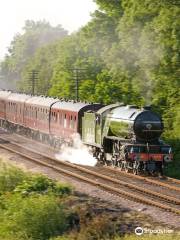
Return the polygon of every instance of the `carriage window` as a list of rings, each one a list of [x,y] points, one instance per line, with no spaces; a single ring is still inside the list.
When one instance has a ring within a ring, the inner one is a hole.
[[[59,111],[59,124],[61,124],[61,113]]]
[[[74,126],[73,116],[72,115],[68,118],[70,118],[70,128],[72,128],[73,130]]]
[[[35,114],[35,106],[33,109],[33,117],[34,119],[36,115]]]
[[[64,128],[68,127],[67,126],[67,123],[66,114],[64,116]]]

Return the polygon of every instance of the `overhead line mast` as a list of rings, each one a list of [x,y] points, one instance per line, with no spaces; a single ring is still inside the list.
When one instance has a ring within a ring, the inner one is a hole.
[[[30,74],[29,78],[31,86],[31,94],[34,95],[35,95],[35,88],[37,81],[35,81],[39,79],[38,78],[39,71],[35,70],[33,70],[29,72],[29,76]]]

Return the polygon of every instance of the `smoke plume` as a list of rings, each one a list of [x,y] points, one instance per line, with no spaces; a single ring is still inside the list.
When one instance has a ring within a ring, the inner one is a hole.
[[[63,145],[61,148],[61,149],[60,153],[55,155],[56,159],[63,161],[68,161],[72,163],[89,166],[95,166],[97,162],[97,160],[93,157],[88,148],[88,147],[83,144],[81,140],[79,134],[78,136],[77,134],[73,136],[73,142],[72,147],[67,146]]]

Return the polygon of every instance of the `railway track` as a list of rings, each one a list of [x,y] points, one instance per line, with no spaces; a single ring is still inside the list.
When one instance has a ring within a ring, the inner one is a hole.
[[[180,180],[168,177],[167,176],[167,180],[169,180],[171,182],[180,184]]]
[[[9,142],[5,139],[1,139],[3,140],[0,147],[17,154],[22,156],[27,159],[36,163],[50,168],[56,171],[69,176],[80,180],[98,187],[114,194],[134,201],[157,207],[176,214],[180,215],[180,200],[176,196],[176,194],[173,196],[168,195],[168,191],[166,191],[166,194],[162,193],[139,186],[129,182],[127,182],[127,178],[123,180],[116,177],[112,177],[106,173],[110,171],[106,171],[102,168],[95,168],[83,167],[68,162],[60,161],[56,159],[41,153],[34,151],[31,149],[24,147],[20,144]],[[179,189],[171,189],[179,194]],[[170,184],[168,188],[170,190]]]
[[[165,177],[162,179],[160,179],[156,177],[152,177],[136,175],[122,171],[118,168],[109,167],[105,166],[101,166],[104,168],[107,168],[105,175],[109,175],[109,172],[113,172],[117,173],[116,177],[123,175],[134,180],[139,180],[140,183],[142,183],[142,181],[149,183],[149,185],[156,186],[164,187],[166,190],[167,192],[168,188],[170,190],[180,191],[180,180],[172,178],[166,177]],[[14,133],[14,138],[11,135],[7,134],[3,131],[3,140],[1,136],[1,139],[4,141],[10,141],[21,144],[21,146],[25,143],[27,143],[27,139],[26,137],[15,134]],[[52,154],[47,156],[55,157],[54,156],[55,153],[53,148],[53,155],[52,152],[52,148],[48,149],[48,155],[50,151],[51,153]],[[45,145],[41,143],[38,142],[38,146],[39,144],[42,148],[43,149]],[[34,141],[29,139],[28,139],[32,146],[33,143],[34,145]],[[88,167],[94,171],[94,167],[92,168]],[[38,150],[39,152],[39,148],[35,148]],[[15,142],[14,139],[15,138],[16,138]],[[97,170],[100,171],[100,170],[101,169]]]
[[[161,179],[153,177],[146,177],[138,175],[135,175],[131,173],[127,173],[117,168],[107,167],[109,166],[102,166],[105,168],[111,171],[111,172],[115,172],[115,173],[119,174],[119,173],[127,177],[128,178],[130,178],[138,180],[142,182],[143,181],[151,184],[157,186],[163,187],[167,189],[174,190],[180,192],[180,181],[178,179],[168,178],[170,177],[165,177]]]

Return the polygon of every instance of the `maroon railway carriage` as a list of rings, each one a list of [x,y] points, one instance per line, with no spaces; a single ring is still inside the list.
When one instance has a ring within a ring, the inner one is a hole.
[[[30,96],[25,94],[23,94],[11,93],[6,99],[6,119],[10,122],[16,124],[18,124],[24,126],[24,111],[25,105],[24,105],[26,100],[30,98]]]
[[[69,140],[74,133],[81,133],[82,129],[82,117],[85,111],[91,110],[92,111],[96,111],[103,106],[100,104],[94,104],[82,102],[70,101],[41,96],[33,96],[24,94],[20,94],[2,90],[0,93],[0,109],[1,127],[5,122],[5,126],[15,131],[22,132],[30,136],[39,140],[44,140],[53,144],[54,142],[53,137],[59,138],[64,141]]]
[[[9,91],[0,90],[0,119],[4,120],[5,118],[6,120],[6,103],[7,97],[12,93]]]
[[[50,133],[57,136],[61,136],[66,139],[74,133],[80,133],[81,135],[82,127],[82,117],[84,114],[84,112],[90,110],[95,111],[99,109],[103,105],[99,104],[93,104],[81,102],[69,101],[58,101],[53,104],[51,108],[51,114],[50,129]]]
[[[50,115],[50,111],[51,105],[57,101],[59,101],[58,99],[56,100],[53,98],[37,96],[31,96],[26,102],[25,100],[24,119],[24,125],[28,128],[32,129],[33,130],[39,131],[43,133],[49,134],[49,129]]]

